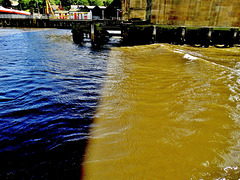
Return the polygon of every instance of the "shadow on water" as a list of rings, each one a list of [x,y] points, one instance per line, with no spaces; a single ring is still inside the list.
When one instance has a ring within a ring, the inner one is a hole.
[[[35,29],[0,29],[1,34],[0,37],[0,51],[1,55],[0,60],[1,65],[0,70],[1,85],[0,98],[0,179],[46,179],[54,180],[63,179],[80,179],[81,175],[81,166],[88,137],[89,131],[95,111],[97,107],[102,84],[106,75],[106,70],[109,48],[98,50],[91,49],[88,45],[84,46],[80,46],[73,44],[70,30],[63,30],[49,29],[45,30]]]

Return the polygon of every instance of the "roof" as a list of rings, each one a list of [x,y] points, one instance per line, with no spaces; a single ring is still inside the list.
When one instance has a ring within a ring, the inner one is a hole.
[[[81,10],[77,9],[70,9],[69,12],[79,12]]]
[[[101,9],[106,9],[106,6],[97,6]]]
[[[84,5],[71,5],[71,9],[78,9],[82,7],[84,7]]]
[[[68,13],[68,11],[55,11],[55,14],[60,13],[58,14],[63,13]]]
[[[91,10],[95,8],[95,6],[86,6],[87,8]]]
[[[0,7],[0,13],[16,14],[26,15],[30,16],[31,14],[31,13],[23,11],[12,9],[5,8],[1,6]]]
[[[71,10],[70,8],[69,12],[73,12],[84,11],[84,8],[86,12],[86,9],[92,10],[97,7],[98,7],[103,10],[107,8],[104,6],[91,6],[77,5],[71,5]]]

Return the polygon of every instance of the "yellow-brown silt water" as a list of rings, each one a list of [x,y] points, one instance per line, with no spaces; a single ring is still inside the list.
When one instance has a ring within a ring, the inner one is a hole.
[[[120,180],[133,179],[211,179],[240,179],[240,93],[240,48],[236,47],[230,48],[199,48],[187,46],[181,46],[161,44],[143,46],[112,48],[108,62],[108,74],[103,88],[101,101],[93,123],[83,165],[83,179],[101,180],[114,179]]]

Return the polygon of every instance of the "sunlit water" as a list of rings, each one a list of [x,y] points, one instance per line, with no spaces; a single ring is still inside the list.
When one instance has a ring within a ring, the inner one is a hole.
[[[200,48],[185,46],[165,45],[154,44],[154,45],[114,48],[110,52],[107,69],[108,73],[102,92],[102,97],[94,119],[82,169],[84,179],[184,179],[240,179],[240,174],[240,87],[240,48],[236,47],[224,49],[212,47],[208,48]]]
[[[20,29],[0,28],[0,180],[10,179],[19,180],[39,179],[62,180],[80,179],[80,168],[91,122],[98,103],[99,95],[106,71],[109,50],[94,51],[90,48],[90,44],[81,47],[73,43],[71,30],[47,29]]]
[[[130,47],[117,47],[109,49],[92,50],[89,42],[82,46],[73,44],[70,30],[44,29],[11,29],[0,28],[0,159],[0,179],[80,179],[82,163],[82,179],[225,179],[240,179],[240,121],[239,117],[240,105],[240,48],[200,48],[162,44]]]

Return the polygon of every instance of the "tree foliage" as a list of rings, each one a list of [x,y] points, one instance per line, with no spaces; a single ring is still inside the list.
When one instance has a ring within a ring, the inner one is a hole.
[[[2,6],[8,8],[6,7],[11,7],[11,2],[8,0],[2,0],[0,1]]]
[[[64,8],[65,6],[65,9],[69,9],[70,7],[70,5],[89,5],[94,6],[98,5],[96,6],[101,6],[109,4],[113,1],[111,0],[105,0],[107,1],[101,0],[61,0],[61,2]]]
[[[61,1],[61,5],[65,8],[64,9],[68,10],[70,9],[70,5],[90,5],[94,6],[96,5],[101,6],[106,5],[106,6],[110,5],[113,0],[76,0],[52,0],[55,4],[59,5]],[[46,1],[44,0],[18,0],[19,4],[17,7],[18,9],[25,10],[30,9],[34,9],[35,12],[39,10],[41,13],[43,12],[45,7],[46,7]],[[5,8],[6,6],[10,7],[9,0],[0,0],[0,4],[2,4]]]

